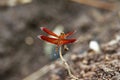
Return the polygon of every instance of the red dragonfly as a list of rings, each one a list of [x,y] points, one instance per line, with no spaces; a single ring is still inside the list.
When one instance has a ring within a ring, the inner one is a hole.
[[[67,39],[65,38],[73,34],[75,32],[73,31],[66,34],[62,32],[60,35],[58,35],[51,31],[45,27],[41,27],[41,30],[52,36],[56,37],[54,38],[42,35],[39,35],[38,38],[44,40],[48,42],[56,45],[59,46],[67,44],[72,43],[76,41],[76,39]]]

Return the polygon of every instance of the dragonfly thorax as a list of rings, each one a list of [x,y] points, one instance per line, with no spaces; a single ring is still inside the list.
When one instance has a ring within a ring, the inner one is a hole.
[[[65,39],[65,33],[63,32],[61,32],[59,38],[61,39]]]

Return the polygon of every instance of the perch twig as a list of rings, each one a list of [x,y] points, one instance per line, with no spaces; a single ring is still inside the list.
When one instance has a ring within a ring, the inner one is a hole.
[[[63,58],[62,53],[62,47],[60,45],[59,54],[61,59],[64,63],[66,66],[68,73],[70,77],[76,80],[78,80],[78,78],[72,74],[70,67],[65,59]]]

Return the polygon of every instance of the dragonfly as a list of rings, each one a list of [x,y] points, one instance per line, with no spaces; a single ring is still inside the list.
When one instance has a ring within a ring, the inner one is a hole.
[[[64,45],[64,47],[67,51],[68,49],[66,45],[67,44],[72,43],[76,41],[76,39],[67,39],[67,37],[71,35],[76,31],[72,31],[65,34],[64,32],[61,32],[60,35],[58,35],[47,28],[45,27],[40,27],[40,29],[53,37],[50,37],[43,35],[38,35],[38,38],[47,42],[57,45],[58,47]],[[56,38],[52,38],[54,37],[55,37]]]
[[[71,35],[76,31],[72,31],[65,34],[64,32],[61,32],[60,35],[58,35],[53,32],[47,28],[45,27],[41,27],[41,30],[52,36],[53,36],[53,37],[50,37],[42,35],[38,35],[38,38],[53,44],[57,45],[56,49],[57,48],[59,48],[59,55],[61,59],[64,63],[65,64],[68,71],[68,73],[70,76],[71,77],[75,80],[78,80],[78,78],[72,74],[69,66],[65,59],[64,59],[62,55],[62,51],[61,46],[71,43],[75,42],[77,40],[75,39],[67,39],[67,37]],[[56,38],[52,38],[54,37],[55,37]]]

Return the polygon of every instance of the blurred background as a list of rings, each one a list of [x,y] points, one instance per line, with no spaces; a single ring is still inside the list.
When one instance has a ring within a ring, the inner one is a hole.
[[[47,35],[39,29],[43,26],[48,28],[53,31],[59,32],[63,31],[66,33],[73,30],[76,30],[76,32],[72,37],[77,39],[77,42],[73,44],[68,46],[71,49],[67,52],[72,51],[78,54],[82,51],[86,50],[88,46],[89,41],[91,40],[95,40],[99,42],[100,43],[104,43],[111,40],[111,39],[115,38],[116,35],[120,35],[120,8],[119,10],[120,1],[118,0],[0,0],[0,80],[20,80],[32,73],[43,67],[44,65],[48,64],[57,58],[56,57],[53,53],[55,53],[54,50],[55,46],[50,44],[48,44],[43,41],[38,39],[37,36],[41,34]]]

